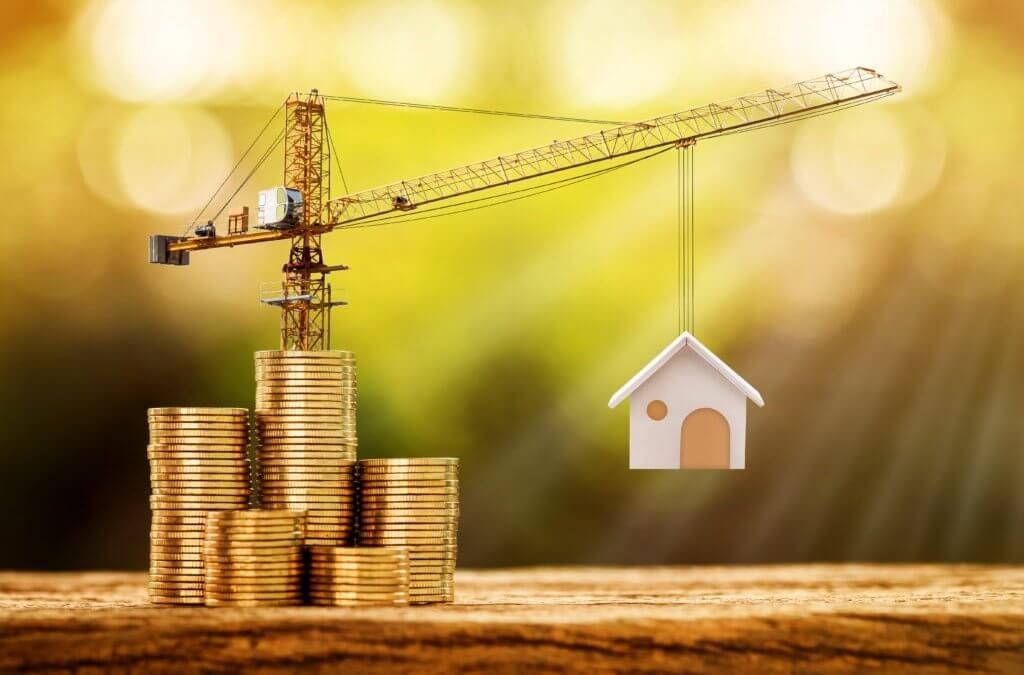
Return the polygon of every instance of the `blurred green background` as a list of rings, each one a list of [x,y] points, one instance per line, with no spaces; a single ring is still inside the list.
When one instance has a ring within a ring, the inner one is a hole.
[[[325,239],[328,261],[352,266],[333,280],[352,304],[334,314],[334,347],[355,350],[359,365],[361,456],[458,455],[462,460],[461,564],[472,566],[560,563],[761,562],[816,560],[917,560],[1024,561],[1024,426],[1021,175],[1024,109],[1024,3],[974,0],[742,1],[352,2],[97,0],[90,2],[7,0],[0,25],[2,247],[0,568],[145,568],[148,551],[146,407],[187,404],[253,406],[252,351],[277,345],[277,314],[256,302],[260,282],[278,280],[288,243],[201,253],[185,268],[150,266],[145,252],[149,233],[181,233],[281,100],[292,90],[627,120],[642,119],[858,65],[873,67],[906,87],[899,97],[823,118],[702,143],[696,148],[697,335],[763,392],[768,406],[750,411],[745,472],[631,472],[627,470],[627,410],[606,408],[609,396],[676,335],[676,156],[671,153],[574,187],[474,213],[335,234]],[[458,115],[333,103],[328,117],[349,187],[356,190],[584,133],[586,125]],[[256,190],[281,183],[281,157],[276,154],[231,204],[254,206]]]

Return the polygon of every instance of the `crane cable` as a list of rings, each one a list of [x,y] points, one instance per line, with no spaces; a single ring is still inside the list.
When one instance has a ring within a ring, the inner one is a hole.
[[[353,224],[336,226],[336,230],[360,229],[385,225],[395,221],[408,222],[431,219],[449,215],[474,211],[523,199],[573,185],[610,173],[671,150],[673,146],[656,149],[644,155],[623,163],[575,176],[485,197],[462,201],[455,204],[447,204],[427,209],[414,216],[403,213],[354,222]],[[486,202],[491,200],[495,201],[477,206],[433,215],[426,215],[436,211],[442,211],[480,202]],[[498,198],[528,192],[519,196],[505,199]]]
[[[194,228],[199,221],[203,214],[239,167],[283,109],[285,105],[283,101],[275,110],[258,134],[204,205],[197,214],[186,230],[183,236],[187,236]],[[223,206],[211,220],[215,220],[225,208]],[[237,195],[238,189],[232,196]]]
[[[429,104],[357,97],[326,95],[321,94],[325,100],[353,103],[442,111],[523,118],[558,121],[620,126],[626,122],[565,116],[561,116],[519,112]]]

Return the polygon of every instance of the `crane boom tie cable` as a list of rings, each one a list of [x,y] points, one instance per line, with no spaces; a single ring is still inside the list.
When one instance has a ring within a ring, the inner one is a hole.
[[[626,124],[626,122],[586,118],[506,111],[419,103],[345,96],[323,95],[324,100],[354,103],[441,111],[535,119],[619,126]]]
[[[462,201],[458,203],[438,206],[414,214],[404,213],[383,216],[361,221],[355,221],[351,224],[337,226],[335,230],[359,229],[386,225],[396,221],[407,222],[437,218],[449,215],[474,211],[520,200],[566,187],[610,173],[671,150],[673,146],[668,146],[623,163],[571,177],[476,199]],[[497,200],[477,206],[444,213],[429,214],[435,211],[442,211],[479,202],[485,202]],[[532,193],[498,200],[499,198],[526,192]]]
[[[186,230],[183,236],[187,236],[194,228],[199,221],[203,214],[230,179],[238,169],[266,131],[285,107],[283,101],[274,111],[271,116],[251,143],[217,188],[197,214]],[[223,207],[218,213],[223,212]]]

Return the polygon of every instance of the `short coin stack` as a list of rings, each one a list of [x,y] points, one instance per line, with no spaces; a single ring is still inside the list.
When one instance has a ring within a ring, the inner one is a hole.
[[[301,513],[281,510],[212,511],[207,517],[203,550],[205,566],[205,605],[210,606],[280,606],[301,604],[303,567],[301,547],[303,532],[303,517]]]
[[[148,449],[151,474],[151,503],[152,513],[149,594],[153,604],[203,604],[204,578],[202,552],[205,513],[209,511],[245,508],[249,498],[249,468],[247,450],[249,430],[247,409],[234,408],[180,408],[153,408],[148,411],[150,443]]]
[[[313,547],[311,551],[310,568],[310,602],[315,605],[357,606],[366,605],[408,605],[409,559],[405,548],[371,548]]]
[[[411,458],[407,459],[365,459],[359,461],[360,512],[358,540],[360,546],[406,547],[409,555],[409,603],[450,602],[454,600],[454,572],[457,554],[457,532],[459,509],[458,480],[458,460],[454,458]]]
[[[307,511],[305,544],[336,546],[350,543],[354,529],[355,500],[354,465],[356,450],[355,416],[356,398],[355,360],[350,351],[292,351],[270,350],[256,352],[256,410],[261,508]]]

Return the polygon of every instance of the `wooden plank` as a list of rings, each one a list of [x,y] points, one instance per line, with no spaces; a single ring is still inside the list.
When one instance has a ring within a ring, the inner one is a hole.
[[[180,672],[185,666],[206,671],[293,672],[299,668],[367,673],[422,670],[510,672],[544,671],[849,672],[912,670],[916,672],[1024,672],[1024,567],[912,565],[813,565],[768,567],[611,568],[543,568],[458,572],[458,604],[408,608],[160,609],[147,607],[144,573],[0,573],[0,670]]]

